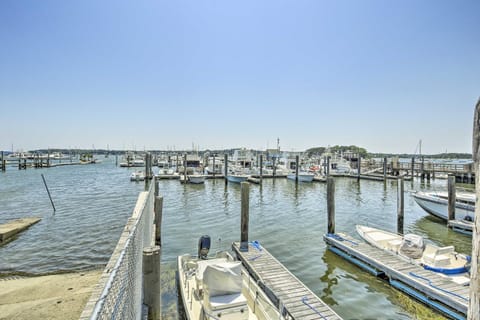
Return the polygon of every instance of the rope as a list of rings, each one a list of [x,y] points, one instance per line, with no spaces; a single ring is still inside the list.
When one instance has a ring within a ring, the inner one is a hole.
[[[327,236],[328,237],[332,238],[339,241],[344,241],[349,242],[356,246],[360,244],[356,242],[348,239],[346,239],[337,234],[328,233]]]
[[[427,281],[429,286],[430,286],[438,290],[443,292],[457,297],[466,301],[468,301],[468,298],[466,298],[460,295],[450,291],[444,289],[437,286],[433,285],[430,279],[426,278],[416,274],[414,272],[410,272],[408,273],[414,277]]]
[[[316,313],[323,319],[327,320],[319,311],[307,302],[308,298],[309,297],[305,296],[301,299],[302,303],[303,303]]]

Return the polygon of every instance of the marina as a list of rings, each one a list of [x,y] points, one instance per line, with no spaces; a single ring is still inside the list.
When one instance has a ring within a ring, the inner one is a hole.
[[[90,166],[48,168],[33,170],[7,170],[2,176],[2,204],[11,214],[2,214],[2,222],[20,215],[34,207],[17,206],[27,194],[32,195],[31,201],[44,219],[22,234],[15,241],[0,247],[0,273],[7,274],[14,272],[31,272],[38,274],[60,270],[82,270],[106,264],[130,214],[139,192],[144,191],[144,183],[130,183],[128,176],[139,169],[119,167],[112,157],[100,163]],[[353,318],[360,314],[365,317],[411,318],[408,309],[395,290],[388,289],[380,282],[362,275],[363,271],[350,267],[326,250],[322,237],[326,229],[326,183],[297,183],[284,178],[263,179],[261,186],[251,185],[250,234],[253,239],[260,239],[271,254],[317,297],[321,298],[340,318]],[[200,234],[212,234],[212,251],[228,250],[233,242],[238,241],[240,220],[240,185],[235,183],[226,185],[217,174],[201,184],[181,184],[174,180],[158,179],[159,191],[163,198],[162,239],[161,267],[164,277],[176,269],[176,257],[194,246]],[[343,232],[354,232],[354,225],[349,222],[354,217],[355,222],[376,223],[385,228],[394,223],[396,206],[396,180],[373,181],[341,176],[335,178],[337,185],[337,223]],[[446,246],[455,239],[457,251],[465,253],[472,251],[469,238],[448,229],[444,223],[433,218],[416,204],[412,197],[406,197],[405,210],[405,228]],[[165,319],[176,319],[178,302],[174,288],[170,284],[174,277],[162,281],[162,314]],[[424,190],[445,188],[445,180],[433,180],[427,184],[416,178],[407,187]],[[41,173],[46,175],[57,210],[54,215],[42,184]],[[11,202],[11,188],[15,190],[16,201]],[[49,244],[52,238],[57,244],[53,250]],[[344,302],[352,299],[359,302],[353,304]],[[111,232],[103,232],[106,225]],[[87,204],[84,199],[95,199]],[[371,307],[364,307],[367,302]]]

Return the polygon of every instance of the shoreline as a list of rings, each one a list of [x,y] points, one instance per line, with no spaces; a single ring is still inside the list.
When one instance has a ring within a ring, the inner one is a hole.
[[[87,271],[45,275],[28,277],[20,276],[8,276],[4,278],[0,278],[0,320],[13,319],[50,319],[54,320],[67,319],[78,319],[80,316],[94,288],[99,281],[103,269],[96,269]]]

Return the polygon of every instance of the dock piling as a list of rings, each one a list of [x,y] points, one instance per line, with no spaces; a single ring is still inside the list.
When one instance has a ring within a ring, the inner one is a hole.
[[[479,258],[480,254],[480,205],[476,204],[475,211],[474,226],[472,236],[472,242],[471,267],[470,271],[471,277],[469,288],[469,296],[468,319],[479,319],[480,311],[480,275],[478,271]],[[480,200],[480,169],[479,171],[480,160],[480,98],[479,98],[476,105],[474,113],[472,148],[472,152],[474,164],[476,198]]]
[[[263,182],[263,155],[260,155],[260,166],[259,164],[260,170],[260,184],[264,183]]]
[[[360,181],[361,169],[361,157],[362,156],[358,155],[358,163],[357,161],[358,166],[357,181]]]
[[[329,176],[327,179],[327,201],[328,223],[328,234],[334,234],[335,232],[335,183],[334,178]]]
[[[162,222],[163,202],[163,197],[161,196],[157,196],[155,197],[154,208],[154,212],[155,216],[154,220],[155,226],[155,244],[159,246],[161,246],[161,226]]]
[[[228,155],[226,152],[224,155],[224,173],[225,185],[229,184],[228,183],[227,177],[228,173]]]
[[[384,157],[383,164],[383,178],[385,182],[387,178],[387,157]]]
[[[296,155],[296,159],[295,174],[295,182],[298,183],[298,179],[299,167],[299,155]]]
[[[161,250],[160,246],[151,246],[143,249],[143,289],[144,303],[148,308],[148,320],[158,320],[161,316],[161,296],[160,273],[160,256]]]
[[[455,177],[453,174],[449,174],[448,177],[448,221],[453,220],[455,220],[455,211],[456,193],[455,188],[456,190],[455,181]]]
[[[404,181],[403,177],[397,179],[397,233],[402,234],[404,233]]]
[[[240,247],[240,251],[248,251],[248,238],[249,216],[249,182],[242,182],[241,185],[241,232]]]

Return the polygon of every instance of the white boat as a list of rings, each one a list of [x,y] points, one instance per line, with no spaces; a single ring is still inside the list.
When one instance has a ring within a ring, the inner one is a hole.
[[[131,173],[130,178],[131,181],[144,181],[145,179],[145,175],[143,171],[136,171]]]
[[[241,173],[228,173],[226,179],[230,182],[236,183],[240,183],[245,181],[248,179],[249,175]]]
[[[298,174],[298,181],[301,182],[312,182],[315,175],[316,174],[304,171],[300,171]],[[296,179],[296,175],[294,171],[293,173],[289,173],[287,176],[287,179],[295,180]]]
[[[243,267],[240,261],[236,261],[228,252],[219,252],[212,258],[208,258],[208,253],[210,246],[210,237],[202,236],[199,242],[198,257],[193,257],[188,254],[179,256],[177,260],[179,280],[178,284],[185,313],[185,318],[189,320],[205,320],[209,319],[220,320],[273,320],[284,319],[256,282]]]
[[[388,251],[403,258],[411,263],[423,266],[427,270],[450,276],[452,279],[461,283],[468,283],[469,279],[470,257],[463,254],[460,254],[454,251],[454,246],[439,247],[429,243],[425,244],[421,236],[413,234],[400,235],[379,229],[361,225],[357,225],[356,228],[358,233],[365,241],[374,246],[383,250]]]
[[[423,208],[426,212],[444,220],[448,220],[448,192],[415,192],[413,196],[418,205]],[[456,192],[455,217],[456,220],[460,220],[473,221],[475,214],[475,194],[462,192],[464,193]]]
[[[194,172],[194,174],[188,175],[187,176],[188,182],[194,184],[203,184],[205,181],[206,177],[207,176],[202,174]]]

